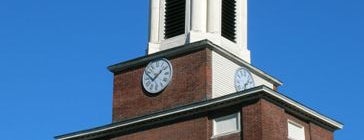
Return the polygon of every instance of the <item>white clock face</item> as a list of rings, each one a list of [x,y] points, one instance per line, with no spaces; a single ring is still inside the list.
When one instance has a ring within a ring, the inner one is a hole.
[[[171,63],[166,59],[162,58],[163,59],[158,59],[150,62],[145,69],[143,74],[142,81],[143,86],[146,91],[153,94],[161,92],[164,88],[165,89],[170,82],[171,81],[173,72]]]
[[[236,71],[235,76],[235,87],[237,91],[240,91],[248,89],[254,87],[255,85],[253,78],[251,74],[247,69],[243,68],[240,68]]]

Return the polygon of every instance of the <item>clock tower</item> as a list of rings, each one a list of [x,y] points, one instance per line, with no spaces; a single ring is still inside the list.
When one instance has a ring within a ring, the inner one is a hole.
[[[343,124],[323,115],[280,93],[277,88],[282,85],[281,81],[250,64],[250,52],[247,45],[247,0],[150,0],[150,24],[149,39],[145,56],[112,65],[107,68],[114,74],[113,91],[113,105],[112,122],[106,125],[55,137],[58,140],[188,140],[333,140],[334,131],[343,128]]]

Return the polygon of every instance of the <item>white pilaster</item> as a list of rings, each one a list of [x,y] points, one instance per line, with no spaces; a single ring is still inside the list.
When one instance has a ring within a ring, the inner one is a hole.
[[[208,11],[207,15],[208,15],[207,19],[208,23],[208,29],[207,29],[209,33],[216,33],[220,34],[221,30],[221,0],[208,0]]]
[[[160,21],[160,8],[161,10],[160,0],[150,0],[150,7],[149,24],[149,37],[148,50],[148,54],[154,53],[159,51],[159,44],[158,44],[160,39],[159,39]]]
[[[158,34],[159,30],[159,14],[160,6],[159,1],[161,0],[150,0],[150,17],[149,23],[150,29],[149,42],[154,43],[158,43],[159,38]]]
[[[236,41],[240,52],[242,53],[241,56],[244,60],[250,63],[250,51],[248,50],[247,37],[248,30],[247,26],[248,13],[247,0],[237,0],[236,19],[237,17],[236,22],[237,26],[236,27]]]
[[[191,27],[192,31],[196,32],[205,33],[206,31],[206,24],[207,6],[207,0],[192,0],[191,7],[191,15],[192,13],[191,20]]]

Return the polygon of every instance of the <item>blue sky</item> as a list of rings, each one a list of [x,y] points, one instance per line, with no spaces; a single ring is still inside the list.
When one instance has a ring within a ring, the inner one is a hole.
[[[21,140],[25,139],[40,140],[48,140],[57,135],[111,123],[112,79],[112,74],[105,68],[109,65],[144,55],[147,43],[148,13],[148,0],[111,0],[107,1],[85,0],[0,0],[0,125],[1,138],[5,140]],[[249,0],[249,45],[252,55],[252,64],[283,81],[284,85],[278,90],[286,95],[328,116],[345,123],[345,129],[335,132],[336,140],[348,140],[361,139],[364,114],[364,106],[362,89],[364,73],[364,26],[364,0],[303,0],[299,1],[287,0]]]

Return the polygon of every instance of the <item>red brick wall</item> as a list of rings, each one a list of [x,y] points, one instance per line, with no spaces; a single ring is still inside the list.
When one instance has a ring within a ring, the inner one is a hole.
[[[243,107],[242,111],[243,123],[243,139],[246,140],[286,140],[288,135],[287,129],[287,118],[284,110],[273,104],[263,99],[261,99],[255,103],[247,106]]]
[[[312,123],[308,123],[305,121],[296,117],[286,113],[285,110],[263,99],[262,99],[254,103],[243,107],[242,112],[243,139],[246,140],[286,140],[288,136],[288,119],[303,126],[305,130],[305,140],[333,140],[333,132],[316,125]]]
[[[242,109],[242,121],[243,139],[246,140],[262,140],[262,122],[261,115],[262,117],[261,108],[261,102],[256,102],[256,103],[246,106],[245,105]]]
[[[200,117],[200,118],[177,122],[173,124],[157,126],[153,128],[122,136],[112,139],[113,140],[137,140],[141,139],[156,140],[163,139],[174,140],[186,140],[184,139],[193,140],[234,140],[287,140],[288,134],[288,119],[305,127],[305,140],[333,140],[333,133],[323,128],[312,123],[309,123],[292,115],[286,113],[283,109],[268,101],[260,98],[260,100],[248,105],[246,105],[241,108],[242,128],[242,132],[218,137],[211,138],[212,136],[212,122],[213,118],[226,114],[231,114],[235,107],[228,107],[230,108],[214,111],[209,113],[210,115]]]
[[[310,126],[311,140],[331,140],[335,139],[333,137],[333,132],[327,130],[312,123],[310,123],[309,126]]]
[[[263,135],[262,140],[283,140],[287,139],[288,134],[288,130],[287,119],[285,111],[281,108],[263,99],[261,100],[262,122],[262,133]]]
[[[148,130],[143,131],[118,137],[111,139],[112,140],[208,140],[209,138],[207,134],[208,128],[208,121],[207,117],[201,117],[203,118],[199,118],[191,120],[184,121],[169,125],[159,127]]]
[[[114,75],[113,111],[113,122],[146,114],[182,105],[204,100],[211,97],[211,52],[208,48],[200,51],[195,52],[173,58],[169,58],[173,67],[173,77],[169,86],[161,93],[157,96],[153,97],[147,96],[144,92],[141,83],[141,79],[146,63],[144,66],[121,72],[121,73]]]

